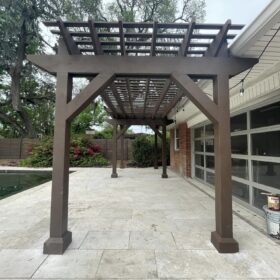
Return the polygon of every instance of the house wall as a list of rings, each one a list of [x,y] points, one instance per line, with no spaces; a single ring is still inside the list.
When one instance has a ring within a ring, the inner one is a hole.
[[[191,131],[188,127],[186,123],[183,123],[178,125],[179,131],[179,138],[180,145],[179,143],[180,148],[177,150],[175,150],[175,141],[174,136],[175,130],[173,129],[170,130],[170,165],[171,169],[182,176],[189,177],[191,176]]]

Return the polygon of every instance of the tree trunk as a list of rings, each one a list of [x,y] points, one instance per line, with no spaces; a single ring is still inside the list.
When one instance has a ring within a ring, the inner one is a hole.
[[[10,91],[13,109],[18,113],[23,122],[25,127],[24,129],[25,133],[24,134],[29,137],[34,137],[35,135],[33,127],[32,122],[26,110],[22,106],[20,98],[20,91],[21,73],[23,69],[23,62],[25,58],[26,47],[27,43],[27,35],[26,24],[25,20],[23,20],[20,32],[19,41],[16,57],[15,65],[11,67],[10,71],[11,79],[11,89]]]

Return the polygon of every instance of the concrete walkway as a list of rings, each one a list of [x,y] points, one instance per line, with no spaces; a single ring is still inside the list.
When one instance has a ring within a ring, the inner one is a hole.
[[[73,234],[73,243],[63,256],[49,256],[41,254],[43,243],[48,237],[50,197],[50,182],[0,201],[0,278],[35,279],[149,279],[188,279],[192,278],[207,279],[275,279],[280,278],[280,246],[238,217],[234,216],[234,234],[240,245],[240,254],[218,254],[210,242],[210,233],[214,228],[214,201],[207,195],[169,171],[169,179],[160,179],[161,170],[147,169],[130,169],[118,170],[120,177],[116,179],[110,179],[111,169],[99,169],[82,169],[70,175],[70,192],[69,227]]]

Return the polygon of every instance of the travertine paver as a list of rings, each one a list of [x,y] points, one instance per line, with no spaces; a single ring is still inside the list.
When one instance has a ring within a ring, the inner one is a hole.
[[[214,200],[209,197],[211,191],[205,186],[205,193],[170,171],[168,179],[160,179],[161,170],[148,169],[130,169],[118,170],[119,178],[115,179],[110,178],[111,170],[107,168],[88,169],[82,169],[70,175],[69,228],[73,234],[73,242],[63,256],[47,256],[42,254],[42,247],[49,234],[50,182],[7,198],[0,201],[0,279],[31,279],[104,279],[228,279],[280,279],[280,268],[279,263],[280,249],[278,244],[238,217],[234,215],[234,235],[240,245],[240,253],[236,254],[222,255],[217,253],[210,241],[210,233],[214,228]],[[234,209],[247,219],[259,223],[263,229],[264,220],[234,203]]]
[[[74,250],[68,250],[63,256],[59,255],[55,255],[49,256],[45,262],[38,270],[35,274],[33,278],[70,278],[75,278],[79,279],[86,278],[93,278],[95,275],[102,255],[102,251],[98,251]]]
[[[129,237],[130,233],[129,232],[121,231],[90,231],[83,242],[81,249],[128,249]]]
[[[97,273],[97,277],[102,278],[138,278],[142,279],[153,278],[157,278],[157,272],[154,251],[150,250],[105,250]]]

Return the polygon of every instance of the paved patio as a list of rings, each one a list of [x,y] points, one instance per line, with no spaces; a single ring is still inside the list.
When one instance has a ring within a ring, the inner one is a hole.
[[[147,169],[130,169],[118,170],[119,179],[110,179],[111,169],[100,168],[98,169],[82,169],[70,175],[69,227],[73,234],[73,242],[63,256],[48,256],[42,254],[42,245],[48,236],[51,183],[47,183],[0,201],[0,278],[41,279],[112,279],[167,279],[188,279],[192,278],[211,279],[280,279],[280,268],[279,264],[280,246],[275,242],[237,216],[234,216],[234,234],[240,245],[240,253],[223,255],[218,253],[209,241],[210,233],[214,228],[214,201],[206,194],[169,171],[169,179],[160,179],[161,170]]]

